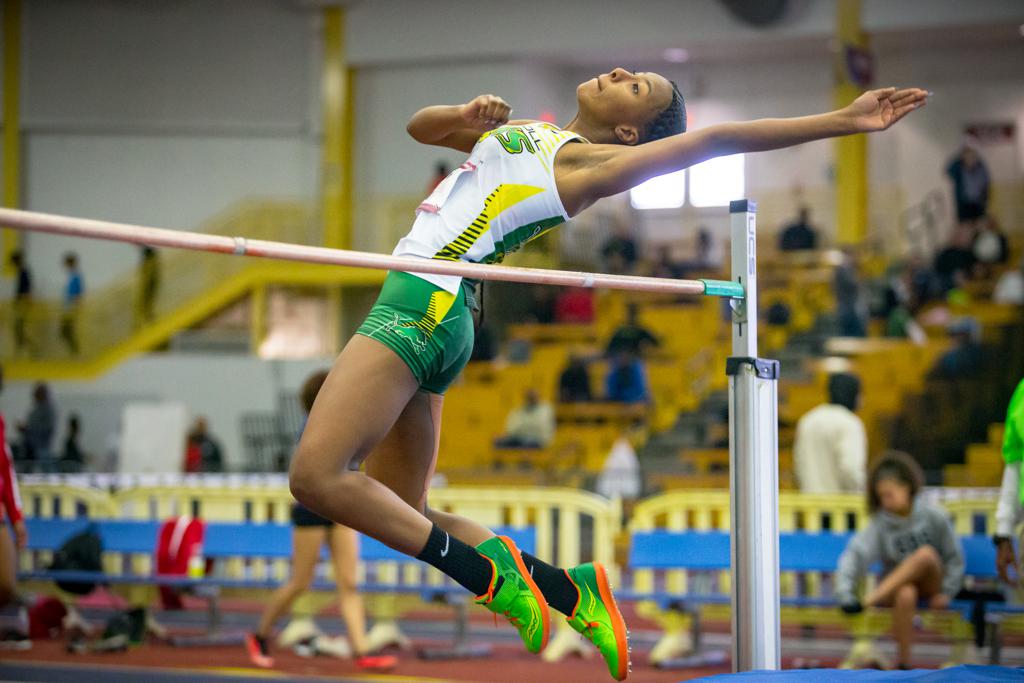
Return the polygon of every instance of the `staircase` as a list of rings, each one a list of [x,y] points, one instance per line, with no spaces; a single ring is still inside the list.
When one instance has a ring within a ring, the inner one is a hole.
[[[72,315],[80,350],[73,355],[59,337],[61,318],[66,315],[58,302],[34,300],[25,310],[17,311],[13,302],[0,303],[0,357],[9,379],[82,379],[97,376],[130,357],[161,347],[178,333],[196,325],[259,288],[274,285],[311,286],[370,285],[382,281],[382,272],[228,256],[203,252],[162,250],[159,255],[159,285],[152,318],[145,321],[141,313],[139,273],[133,269],[99,290],[89,291]],[[296,201],[256,200],[242,202],[202,226],[205,233],[305,244],[319,244],[319,225],[308,205]],[[16,350],[12,332],[16,314],[24,317],[29,339],[27,348]]]

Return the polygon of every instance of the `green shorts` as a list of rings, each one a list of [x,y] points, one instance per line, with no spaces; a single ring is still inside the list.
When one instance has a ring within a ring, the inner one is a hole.
[[[376,302],[357,333],[379,341],[397,354],[408,366],[420,384],[422,390],[443,395],[469,361],[474,344],[473,299],[467,296],[466,286],[461,287],[458,294],[452,294],[421,278],[403,272],[389,272]]]

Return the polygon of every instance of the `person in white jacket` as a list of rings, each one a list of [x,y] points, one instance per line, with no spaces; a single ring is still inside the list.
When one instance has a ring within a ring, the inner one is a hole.
[[[1005,464],[1003,479],[996,514],[996,531],[994,539],[997,549],[996,565],[1000,577],[1008,584],[1016,586],[1019,582],[1019,569],[1017,577],[1011,577],[1009,572],[1011,567],[1017,568],[1017,562],[1012,541],[1016,528],[1024,516],[1024,500],[1021,487],[1022,465],[1024,458],[1024,379],[1022,379],[1012,396],[1007,413],[1002,451]]]
[[[867,442],[864,424],[856,412],[860,397],[860,380],[852,374],[838,373],[829,377],[829,402],[816,407],[801,417],[797,424],[794,447],[794,460],[799,489],[804,493],[863,493],[865,488],[867,452]]]

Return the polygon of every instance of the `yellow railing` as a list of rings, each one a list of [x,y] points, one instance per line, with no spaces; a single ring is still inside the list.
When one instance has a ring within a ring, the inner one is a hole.
[[[585,560],[601,561],[615,574],[614,541],[620,529],[621,509],[619,501],[573,489],[546,488],[520,489],[452,487],[432,490],[429,503],[438,510],[464,515],[486,525],[535,529],[537,555],[557,562],[561,566],[574,566]],[[157,520],[184,514],[198,516],[209,521],[286,522],[293,500],[282,481],[270,478],[267,485],[233,485],[231,476],[206,480],[183,477],[178,485],[137,486],[109,494],[92,489],[29,483],[22,488],[30,510],[39,509],[41,517],[73,516],[74,502],[87,498],[92,504],[82,511],[96,517]],[[442,585],[444,576],[411,558],[406,562],[375,563],[373,570],[377,581],[411,586]],[[290,566],[287,561],[250,562],[238,559],[228,561],[219,571],[232,578],[286,578]],[[578,635],[563,622],[545,657],[552,661],[580,649]],[[150,553],[129,558],[106,558],[104,567],[118,573],[128,560],[133,571],[149,572],[152,566]],[[367,567],[360,566],[359,579],[366,579]]]
[[[93,487],[31,481],[21,486],[27,514],[42,517],[87,517],[160,520],[184,513],[212,521],[287,522],[293,501],[282,475],[266,475],[265,484],[254,484],[251,477],[228,475],[207,477],[168,475],[165,483],[133,486],[111,493]],[[436,509],[467,516],[485,525],[536,528],[538,554],[568,567],[590,558],[614,566],[614,540],[621,531],[622,503],[576,489],[552,487],[509,488],[452,486],[432,489],[429,504]],[[629,531],[670,530],[730,531],[729,493],[725,490],[675,490],[643,500],[633,507],[628,525]],[[833,533],[849,533],[866,526],[867,516],[864,498],[858,495],[814,495],[783,491],[779,497],[779,530],[785,532],[801,529],[813,533],[822,531],[827,523]],[[982,515],[991,529],[994,522],[995,492],[968,499],[959,496],[941,489],[931,494],[951,515],[957,534],[972,534],[976,518]]]
[[[6,363],[27,360],[37,362],[74,360],[87,363],[138,333],[143,326],[188,306],[214,288],[242,272],[257,266],[257,261],[201,252],[164,250],[159,253],[159,283],[151,320],[144,319],[141,313],[141,280],[138,268],[132,269],[96,291],[87,291],[81,302],[71,310],[56,302],[39,300],[28,303],[3,302],[0,306],[0,322],[4,329],[0,337],[0,356]],[[213,219],[201,230],[208,233],[312,244],[317,242],[317,228],[309,207],[297,201],[245,201]],[[28,341],[26,348],[15,349],[13,326],[17,317],[23,318]],[[69,319],[79,346],[78,354],[72,354],[59,331]]]
[[[242,476],[198,477],[168,475],[162,483],[143,485],[128,483],[128,487],[111,494],[92,487],[30,482],[22,486],[28,514],[44,517],[95,517],[161,520],[174,515],[194,514],[210,521],[286,522],[292,501],[282,476],[268,475],[262,485]],[[535,529],[537,555],[566,567],[588,559],[605,563],[618,585],[621,568],[615,563],[614,542],[622,531],[622,507],[618,501],[574,489],[550,488],[449,487],[432,490],[429,503],[437,509],[467,516],[485,525]],[[628,528],[631,532],[657,529],[730,531],[729,498],[727,491],[678,490],[641,501],[633,509]],[[830,530],[843,534],[865,526],[867,518],[863,497],[850,495],[824,496],[782,492],[779,501],[779,529],[784,532],[799,529],[820,533],[828,517]],[[782,616],[787,623],[847,627],[859,642],[889,627],[887,614],[873,612],[851,620],[828,608],[785,608]],[[941,502],[951,515],[958,534],[972,533],[979,514],[992,525],[996,492],[980,492],[974,499],[960,499],[951,492],[940,490],[927,494]],[[679,654],[689,646],[686,629],[692,617],[641,602],[640,613],[659,622],[666,631],[651,655],[655,660]],[[442,585],[443,576],[412,560],[375,565],[375,575],[380,581],[402,585]],[[247,563],[239,559],[219,569],[229,577],[286,577],[288,562]],[[927,625],[953,637],[956,648],[962,648],[970,633],[965,622],[950,613],[928,614]],[[579,640],[564,624],[544,655],[554,661],[579,648]],[[150,554],[129,558],[105,557],[105,569],[119,573],[128,561],[134,572],[151,569]],[[663,590],[683,596],[687,592],[687,573],[680,569],[666,571]],[[652,591],[656,584],[653,571],[633,571],[632,589],[639,592]],[[710,606],[701,611],[706,618],[727,619],[729,608]],[[728,571],[714,578],[718,591],[728,592]],[[399,608],[386,606],[387,618],[394,618]],[[360,567],[360,579],[366,578],[366,567]],[[807,576],[813,587],[817,577]]]

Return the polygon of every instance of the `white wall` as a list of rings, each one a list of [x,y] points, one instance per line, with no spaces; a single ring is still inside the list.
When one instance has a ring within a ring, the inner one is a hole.
[[[244,198],[265,195],[313,197],[317,189],[318,61],[319,40],[316,14],[291,3],[230,0],[214,3],[192,0],[134,3],[111,0],[41,0],[24,4],[24,75],[23,79],[24,203],[30,209],[193,230],[214,214]],[[38,288],[45,296],[58,292],[63,281],[58,255],[71,247],[81,252],[87,287],[95,288],[136,264],[135,252],[127,248],[52,237],[27,237],[27,248]]]
[[[244,459],[240,422],[243,413],[258,411],[274,411],[279,392],[297,392],[308,374],[331,365],[330,359],[303,361],[262,361],[254,357],[196,354],[163,354],[129,360],[102,377],[92,381],[54,382],[50,384],[51,394],[58,410],[60,427],[55,447],[61,447],[67,416],[74,411],[82,416],[82,446],[89,454],[101,453],[108,435],[115,428],[122,404],[134,400],[158,400],[179,401],[187,405],[193,416],[207,416],[211,433],[221,441],[229,466],[241,467]],[[8,383],[0,397],[0,408],[13,436],[15,423],[25,418],[30,406],[31,382]]]
[[[929,105],[904,122],[893,137],[896,144],[887,152],[881,143],[872,148],[873,161],[894,160],[893,180],[903,184],[909,203],[919,202],[930,189],[949,186],[944,171],[951,154],[963,141],[962,130],[967,123],[1008,121],[1016,124],[1017,148],[1010,145],[981,147],[981,151],[995,180],[1005,182],[1024,182],[1024,81],[1021,77],[1024,60],[1024,39],[1012,45],[963,50],[953,53],[937,48],[889,55],[881,62],[880,80],[896,83],[920,83],[936,93]],[[1009,225],[1011,229],[1024,229],[1022,225]],[[872,169],[880,175],[877,163]]]
[[[718,0],[644,0],[640,2],[595,2],[591,0],[519,0],[513,4],[491,0],[451,0],[427,2],[420,0],[373,0],[353,4],[348,10],[347,37],[351,61],[360,65],[437,61],[455,58],[473,61],[522,56],[579,60],[599,56],[608,59],[627,51],[634,55],[639,47],[657,55],[666,47],[727,50],[730,45],[771,41],[780,38],[795,40],[829,36],[833,33],[835,0],[792,0],[785,18],[767,30],[739,24]],[[1024,10],[1018,0],[899,0],[864,0],[863,25],[867,31],[988,24],[1020,20]]]
[[[570,110],[557,99],[562,93],[561,72],[557,69],[510,61],[479,61],[468,63],[460,62],[438,64],[381,66],[359,69],[357,84],[355,172],[356,248],[375,251],[390,251],[394,244],[395,225],[381,225],[379,221],[397,221],[410,226],[413,218],[411,209],[406,213],[377,215],[372,209],[389,198],[422,195],[433,175],[435,163],[444,159],[453,167],[465,160],[465,154],[444,148],[417,144],[406,132],[406,125],[415,111],[427,105],[463,103],[481,94],[494,93],[506,99],[514,109],[513,118],[536,118],[549,108],[561,114]]]

